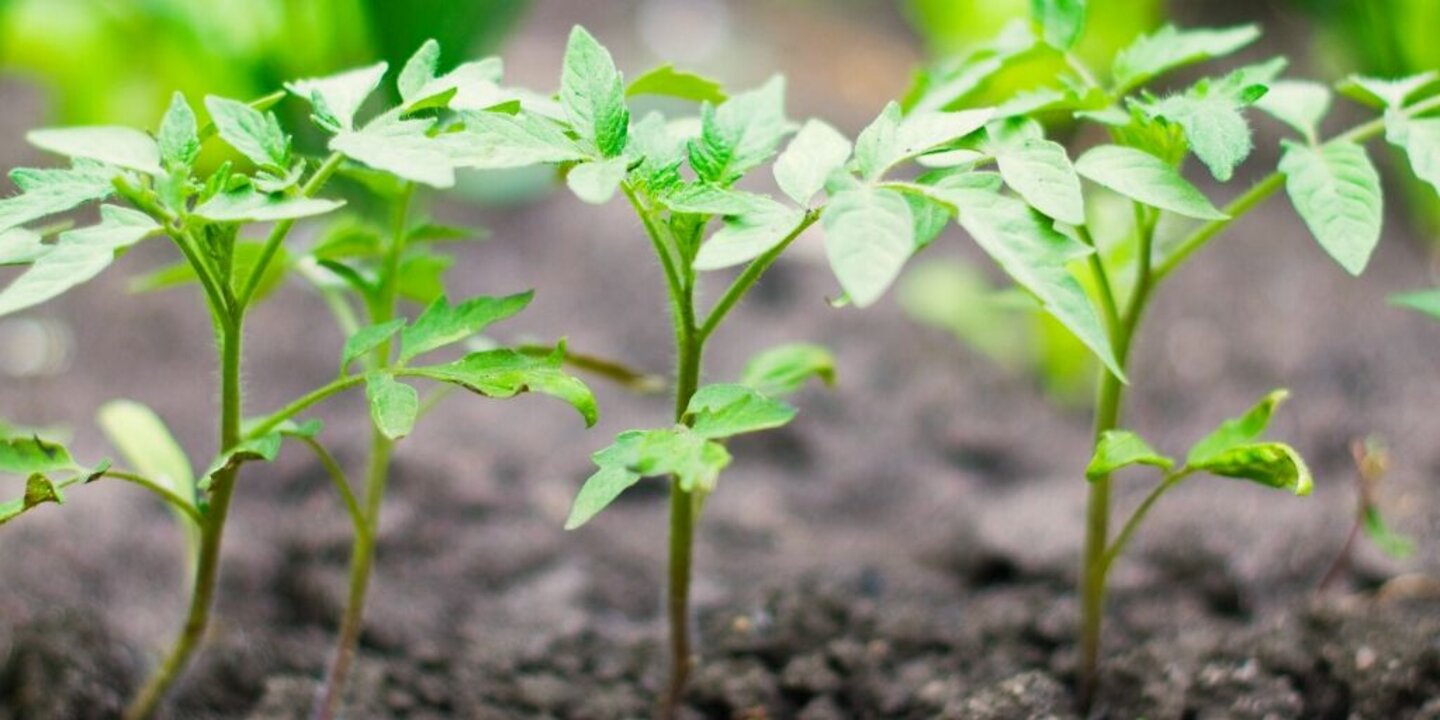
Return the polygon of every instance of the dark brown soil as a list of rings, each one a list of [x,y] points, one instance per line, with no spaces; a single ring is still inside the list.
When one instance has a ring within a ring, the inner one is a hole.
[[[1085,412],[1053,409],[1033,380],[995,367],[942,333],[913,325],[891,302],[864,312],[830,310],[824,299],[835,292],[816,237],[804,238],[714,341],[709,379],[734,378],[751,352],[786,340],[818,341],[837,351],[841,385],[797,397],[803,415],[790,429],[733,443],[736,460],[702,519],[695,586],[701,656],[688,706],[696,718],[1073,718],[1075,578],[1089,434]],[[1440,456],[1440,326],[1384,305],[1386,293],[1428,285],[1426,252],[1396,214],[1368,275],[1352,281],[1320,252],[1290,209],[1277,200],[1245,220],[1167,284],[1136,350],[1128,423],[1175,452],[1274,386],[1294,391],[1274,430],[1310,458],[1318,489],[1304,500],[1230,481],[1197,478],[1165,499],[1114,572],[1101,718],[1440,719],[1440,595],[1436,591]],[[631,396],[596,381],[605,418],[592,433],[555,401],[451,399],[402,446],[385,516],[374,591],[347,718],[626,718],[646,716],[662,680],[659,635],[665,516],[660,483],[635,491],[579,533],[560,530],[570,497],[589,470],[588,454],[625,427],[664,424],[667,400]],[[68,506],[30,515],[0,532],[0,720],[111,717],[171,635],[184,598],[179,538],[165,510],[131,488],[96,485],[73,492]],[[168,710],[170,718],[302,718],[328,653],[343,596],[350,528],[324,477],[298,452],[245,472],[229,530],[216,625]],[[595,209],[558,195],[539,203],[480,214],[454,205],[437,212],[494,228],[495,240],[469,250],[452,276],[456,295],[537,289],[535,306],[501,333],[554,340],[661,372],[671,363],[660,281],[635,222],[619,207]],[[98,281],[32,314],[73,334],[77,351],[63,375],[0,379],[0,415],[31,423],[70,423],[85,458],[109,452],[87,421],[104,400],[130,396],[158,409],[197,459],[211,454],[212,361],[205,319],[184,292],[123,298],[126,276],[156,265],[165,252],[144,247]],[[747,42],[781,48],[745,78],[785,70],[799,94],[791,114],[825,113],[852,133],[902,83],[913,54],[888,11],[816,23],[812,43],[779,43],[795,16],[745,3]],[[294,287],[255,317],[247,357],[248,408],[259,413],[329,379],[341,341],[316,298]],[[1420,552],[1401,564],[1364,546],[1338,594],[1316,599],[1312,590],[1345,537],[1353,507],[1349,440],[1374,433],[1387,439],[1395,465],[1384,497],[1392,524],[1416,538]],[[515,41],[511,73],[549,84],[570,22],[610,25],[614,39],[634,31],[596,9],[549,3]],[[842,40],[894,65],[889,81],[836,90],[843,77],[816,72],[812,45]],[[326,439],[349,465],[361,460],[368,417],[355,397],[325,407]],[[1143,497],[1149,480],[1140,475],[1118,483],[1121,510]],[[933,251],[982,260],[958,231]],[[1255,167],[1274,166],[1275,139],[1263,125]],[[648,59],[636,48],[621,63],[640,67]],[[33,159],[10,146],[6,160]]]

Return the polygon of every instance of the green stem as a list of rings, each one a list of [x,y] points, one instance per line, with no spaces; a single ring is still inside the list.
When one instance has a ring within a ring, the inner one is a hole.
[[[217,582],[223,532],[235,486],[237,467],[227,467],[214,476],[210,490],[210,500],[201,525],[200,547],[189,609],[183,628],[170,651],[124,713],[125,720],[140,720],[150,717],[189,661],[205,634]],[[243,331],[240,319],[228,318],[219,326],[221,365],[221,419],[220,446],[225,451],[238,444],[241,437],[241,350]],[[218,315],[222,309],[212,308]]]
[[[248,307],[265,275],[268,266],[296,221],[295,219],[286,219],[275,223],[263,247],[260,255],[250,272],[237,299],[237,307],[244,308]],[[330,154],[299,191],[299,197],[311,197],[332,177],[344,160],[344,156],[337,152]]]
[[[1105,552],[1102,559],[1103,570],[1108,571],[1109,567],[1128,545],[1132,537],[1151,509],[1164,494],[1184,480],[1191,472],[1183,467],[1181,470],[1165,476],[1162,480],[1147,496],[1132,514],[1116,538]]]
[[[349,574],[349,590],[332,661],[312,713],[313,720],[329,720],[336,716],[363,627],[364,611],[379,530],[380,513],[390,474],[394,442],[377,428],[372,428],[371,448],[364,494],[364,532],[357,532],[353,546]],[[379,296],[370,308],[371,324],[383,324],[397,317],[399,296],[399,272],[406,245],[407,223],[414,185],[408,184],[395,205],[390,242],[383,263]],[[392,337],[375,349],[371,361],[372,371],[392,367],[394,346]]]
[[[698,331],[699,339],[703,342],[718,328],[728,314],[786,249],[807,229],[819,219],[821,213],[817,210],[811,210],[806,212],[800,223],[778,244],[750,263],[725,292],[708,315]]]
[[[262,437],[272,432],[286,421],[291,419],[300,413],[334,396],[364,383],[365,379],[363,375],[353,375],[340,378],[316,389],[297,399],[253,425],[242,439],[249,440]]]
[[[670,646],[670,678],[659,716],[664,720],[675,720],[682,705],[692,661],[689,615],[689,597],[697,503],[697,492],[684,489],[677,478],[671,478],[667,612]],[[703,342],[696,334],[693,327],[682,328],[684,339],[679,348],[675,402],[675,420],[680,422],[698,386],[702,364]]]
[[[203,526],[204,522],[203,517],[193,504],[178,495],[168,488],[153,480],[131,472],[110,469],[104,472],[99,476],[125,481],[143,487],[186,516],[198,528]]]

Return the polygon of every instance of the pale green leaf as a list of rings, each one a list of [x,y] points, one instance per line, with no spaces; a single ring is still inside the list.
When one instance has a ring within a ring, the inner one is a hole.
[[[292,93],[311,103],[317,118],[322,119],[331,131],[355,129],[354,117],[365,101],[379,85],[388,68],[388,63],[380,62],[372,65],[347,71],[326,77],[302,79],[286,83],[285,87]]]
[[[798,228],[804,217],[804,212],[766,198],[762,204],[742,215],[725,217],[723,226],[702,244],[692,266],[699,271],[716,270],[748,262],[773,249]]]
[[[774,347],[756,355],[747,364],[741,376],[740,383],[770,397],[792,393],[803,387],[806,381],[813,377],[819,379],[826,385],[834,385],[836,377],[835,359],[830,351],[822,346],[804,343],[795,343]]]
[[[1268,93],[1255,102],[1256,107],[1296,129],[1308,141],[1314,142],[1318,134],[1319,125],[1328,112],[1332,102],[1332,92],[1325,86],[1316,82],[1296,80],[1282,80],[1269,85]]]
[[[1028,21],[1018,18],[1003,27],[994,40],[920,75],[915,88],[906,96],[905,107],[912,112],[924,112],[948,109],[966,99],[999,73],[1017,62],[1024,60],[1036,46],[1036,39]]]
[[[86,159],[151,175],[159,175],[163,172],[160,166],[160,152],[155,140],[144,132],[132,128],[116,126],[89,126],[32,130],[26,136],[27,141],[38,148],[73,158]]]
[[[503,75],[504,66],[501,59],[494,57],[463,63],[443,75],[439,75],[440,45],[433,40],[428,40],[405,64],[397,80],[397,86],[407,111],[442,105],[453,110],[485,110],[505,103],[522,99],[519,91],[503,88],[499,84]]]
[[[215,96],[206,96],[205,105],[220,136],[224,141],[258,166],[284,168],[289,166],[290,152],[290,137],[283,132],[275,115],[270,112],[261,112],[245,103]]]
[[[1221,29],[1205,29],[1181,30],[1172,25],[1167,25],[1153,33],[1141,36],[1120,52],[1114,61],[1113,72],[1117,96],[1157,76],[1179,67],[1231,54],[1251,44],[1261,36],[1259,26],[1247,25]]]
[[[137,402],[126,400],[116,400],[107,403],[100,408],[97,415],[98,424],[110,442],[134,471],[170,493],[177,499],[194,509],[196,494],[196,481],[190,461],[162,419],[151,409]]]
[[[625,149],[629,124],[629,111],[626,104],[623,78],[616,68],[609,52],[585,29],[577,25],[572,29],[565,54],[560,93],[560,101],[580,139],[606,159],[616,157]]]
[[[182,93],[177,91],[172,97],[171,103],[162,119],[157,135],[158,152],[162,162],[168,168],[177,168],[188,167],[193,164],[200,151],[197,122],[194,112]]]
[[[580,163],[572,168],[566,175],[566,184],[579,199],[590,204],[604,204],[613,197],[626,177],[629,159],[624,156]]]
[[[390,173],[404,179],[440,188],[451,188],[455,182],[454,168],[457,164],[448,151],[448,145],[429,135],[434,122],[430,119],[402,119],[396,114],[390,113],[375,120],[359,131],[342,130],[334,135],[330,142],[331,149],[370,167]]]
[[[813,119],[807,121],[774,163],[773,172],[777,183],[783,192],[798,204],[807,207],[814,196],[823,188],[828,177],[848,161],[851,153],[851,144],[841,133],[823,121]]]
[[[657,95],[715,104],[724,103],[727,97],[720,83],[697,74],[676,70],[672,65],[667,63],[651,70],[634,79],[626,89],[626,96],[647,95]]]
[[[1226,215],[1219,210],[1197,189],[1182,177],[1177,170],[1153,155],[1133,148],[1111,145],[1095,147],[1076,161],[1076,171],[1089,180],[1127,197],[1145,204],[1192,218],[1204,220],[1227,219]]]
[[[492,112],[461,112],[464,128],[461,132],[443,134],[439,139],[449,155],[449,160],[457,166],[484,169],[506,169],[541,164],[557,164],[586,159],[587,153],[552,121],[527,113],[514,115]]]
[[[1433,187],[1440,194],[1440,118],[1414,119],[1409,118],[1400,113],[1392,111],[1386,115],[1386,135],[1388,142],[1404,149],[1412,170],[1416,176]]]
[[[54,247],[43,243],[44,237],[39,233],[23,228],[14,228],[0,233],[0,266],[31,264],[49,252]]]
[[[1240,109],[1233,99],[1220,96],[1199,97],[1186,94],[1167,97],[1148,107],[1153,116],[1164,118],[1181,126],[1192,151],[1206,165],[1217,180],[1224,182],[1230,180],[1236,167],[1249,155],[1253,147],[1250,128]]]
[[[608,506],[626,490],[645,477],[674,476],[685,491],[707,493],[713,490],[718,474],[730,463],[731,457],[722,445],[682,427],[664,430],[628,431],[620,434],[613,445],[595,453],[592,457],[598,469],[586,482],[577,496],[566,524],[566,530],[580,527]]]
[[[437,300],[403,330],[401,337],[400,363],[407,363],[421,355],[464,340],[484,331],[490,325],[513,316],[525,308],[533,298],[533,291],[502,297],[475,297],[453,306],[443,297]]]
[[[1083,33],[1086,19],[1086,0],[1031,0],[1031,15],[1042,31],[1042,35],[1046,43],[1062,51],[1068,50],[1076,44]]]
[[[1101,435],[1086,471],[1087,478],[1093,480],[1104,477],[1122,468],[1137,465],[1149,465],[1168,472],[1174,465],[1174,461],[1155,450],[1140,436],[1128,430],[1108,430]]]
[[[1390,79],[1383,79],[1352,75],[1339,85],[1340,93],[1364,103],[1379,107],[1396,109],[1404,107],[1407,101],[1423,89],[1440,80],[1440,71],[1430,70],[1404,78]]]
[[[684,186],[656,199],[672,212],[683,213],[726,216],[742,215],[765,210],[776,202],[766,196],[708,184],[698,183]]]
[[[114,169],[88,161],[77,161],[71,169],[38,169],[22,168],[11,171],[10,178],[23,193],[0,200],[0,231],[10,230],[26,223],[69,210],[86,202],[105,199],[114,192],[113,180],[116,174]]]
[[[1431,290],[1410,293],[1393,295],[1389,298],[1389,302],[1393,305],[1407,308],[1427,314],[1440,320],[1440,290]]]
[[[1364,270],[1381,236],[1383,217],[1383,197],[1378,173],[1363,147],[1352,142],[1332,142],[1320,148],[1288,142],[1278,169],[1286,175],[1286,188],[1295,208],[1321,246],[1344,268],[1353,275],[1359,275]]]
[[[796,415],[796,409],[781,401],[773,399],[746,385],[730,384],[714,384],[698,389],[687,406],[686,415],[691,420],[690,427],[695,434],[707,439],[720,439],[780,427],[790,422]]]
[[[372,421],[377,429],[389,440],[398,440],[410,434],[418,417],[419,411],[419,400],[418,393],[413,387],[397,381],[389,374],[382,371],[369,373],[366,379],[366,395],[370,406]]]
[[[190,215],[194,217],[215,223],[233,223],[266,222],[301,218],[325,214],[343,206],[344,202],[301,197],[290,197],[260,193],[249,187],[242,187],[234,191],[218,194],[195,208]]]
[[[781,141],[793,129],[785,116],[784,101],[785,81],[777,75],[759,88],[733,96],[717,107],[707,103],[701,107],[702,128],[700,137],[691,140],[687,148],[690,165],[701,179],[721,186],[732,184],[751,169],[764,163],[776,152]]]
[[[1085,209],[1080,180],[1062,145],[1040,138],[1002,144],[995,148],[995,155],[1000,173],[1006,183],[1028,203],[1043,214],[1071,225],[1085,224]]]
[[[822,219],[825,235],[825,246],[830,265],[841,286],[857,307],[865,307],[877,301],[894,281],[915,249],[913,213],[907,200],[897,191],[867,187],[858,187],[832,196]]]
[[[857,138],[855,149],[855,165],[863,177],[873,180],[878,178],[894,165],[964,137],[984,127],[994,114],[990,108],[952,112],[918,112],[902,117],[899,106],[892,101],[882,112]]]
[[[62,233],[53,249],[39,258],[22,274],[0,292],[0,316],[7,315],[47,301],[95,277],[113,262],[117,253],[159,232],[160,227],[146,215],[137,211],[115,206],[102,206],[100,224]]]

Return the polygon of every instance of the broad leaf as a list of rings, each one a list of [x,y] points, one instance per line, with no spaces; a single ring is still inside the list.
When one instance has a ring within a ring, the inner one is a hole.
[[[60,444],[46,441],[36,436],[32,437],[0,439],[0,473],[26,476],[38,473],[50,473],[75,469],[77,465],[66,447]]]
[[[1293,205],[1322,247],[1344,268],[1353,275],[1359,275],[1364,269],[1381,236],[1383,217],[1383,198],[1379,175],[1362,146],[1351,142],[1332,142],[1320,148],[1288,142],[1278,169],[1286,176],[1286,188]]]
[[[1092,248],[1056,231],[1050,222],[1019,201],[985,189],[957,189],[948,194],[959,210],[959,222],[975,240],[1016,282],[1038,298],[1044,308],[1088,347],[1116,377],[1124,379],[1125,375],[1115,357],[1110,340],[1088,295],[1067,268],[1069,263],[1094,252]]]
[[[1328,112],[1332,101],[1332,93],[1327,87],[1319,83],[1295,80],[1283,80],[1270,84],[1267,94],[1254,103],[1256,107],[1296,129],[1307,141],[1314,143],[1318,135],[1319,124]]]
[[[11,171],[10,177],[23,194],[0,199],[0,231],[6,231],[30,222],[69,210],[86,202],[106,199],[114,192],[113,180],[117,172],[111,168],[88,161],[77,161],[71,169],[36,169],[22,168]]]
[[[742,215],[725,217],[723,226],[702,244],[692,266],[699,271],[716,270],[748,262],[773,249],[793,233],[804,219],[804,212],[766,198],[762,204]]]
[[[902,118],[899,105],[891,102],[882,112],[857,138],[855,149],[855,164],[861,175],[867,179],[876,180],[894,165],[964,137],[984,127],[994,114],[991,108],[953,112],[917,112]]]
[[[690,426],[695,435],[708,439],[720,439],[780,427],[790,422],[796,415],[796,409],[781,401],[770,398],[746,385],[717,384],[702,387],[691,398],[685,415],[691,419]]]
[[[442,365],[407,368],[403,374],[423,377],[460,386],[482,395],[497,398],[508,398],[527,391],[551,395],[567,402],[580,413],[588,425],[593,425],[598,416],[595,400],[589,389],[579,380],[563,372],[564,348],[563,344],[547,357],[534,357],[508,349],[501,349],[473,353],[460,360]]]
[[[1093,148],[1078,159],[1076,169],[1079,174],[1102,186],[1141,203],[1189,217],[1204,220],[1221,220],[1229,217],[1214,206],[1202,193],[1182,177],[1173,167],[1153,155],[1133,148],[1111,145]]]
[[[739,382],[767,396],[775,397],[797,391],[813,376],[827,385],[834,385],[836,377],[835,359],[829,350],[819,345],[798,343],[774,347],[754,356],[746,366]]]
[[[1042,138],[997,145],[995,155],[1001,175],[1006,183],[1028,203],[1045,215],[1072,225],[1085,224],[1085,209],[1080,180],[1062,145]]]
[[[433,40],[428,40],[405,64],[397,80],[397,87],[402,98],[403,107],[409,112],[429,107],[443,106],[455,110],[483,110],[508,102],[519,101],[522,93],[499,86],[503,73],[503,63],[499,58],[491,57],[463,63],[443,75],[439,75],[440,45]]]
[[[377,118],[360,131],[341,130],[330,141],[331,149],[373,168],[391,173],[401,178],[439,188],[453,188],[455,162],[447,151],[447,145],[430,136],[434,120],[402,119],[394,113]]]
[[[628,431],[617,436],[615,444],[593,454],[592,459],[599,468],[584,484],[577,496],[566,524],[566,530],[581,527],[642,478],[673,475],[683,490],[706,493],[713,491],[718,474],[729,464],[731,457],[720,443],[701,437],[684,427],[662,430]]]
[[[857,187],[832,196],[822,219],[825,235],[825,247],[831,268],[848,296],[859,307],[866,307],[879,299],[894,281],[916,248],[914,237],[914,218],[909,204],[901,194],[893,190],[864,187]]]
[[[1440,290],[1426,291],[1395,295],[1389,297],[1389,302],[1394,305],[1419,311],[1440,320]]]
[[[265,222],[296,219],[324,214],[343,206],[343,202],[300,197],[290,197],[260,193],[249,187],[242,187],[234,191],[218,194],[195,208],[190,215],[194,217],[216,223],[236,223]]]
[[[304,79],[286,83],[285,87],[292,93],[311,103],[316,119],[331,132],[353,130],[355,115],[366,100],[379,85],[388,68],[388,63],[380,62],[370,66],[351,70],[327,77]]]
[[[613,197],[625,179],[629,160],[623,156],[602,160],[583,162],[570,169],[566,176],[566,184],[579,199],[590,204],[605,204]]]
[[[171,103],[162,119],[156,138],[161,161],[168,168],[189,167],[199,155],[200,147],[196,116],[182,93],[177,91],[172,97]]]
[[[7,315],[47,301],[95,277],[113,262],[117,253],[158,232],[161,228],[145,214],[125,208],[107,205],[101,207],[101,222],[96,225],[62,233],[54,248],[36,260],[26,271],[0,292],[0,316]]]
[[[727,97],[720,83],[697,74],[676,70],[671,64],[665,64],[651,70],[634,79],[626,89],[626,96],[645,95],[657,95],[715,104],[724,103]]]
[[[773,171],[777,184],[786,195],[802,206],[808,206],[814,195],[823,189],[827,178],[848,161],[851,153],[851,144],[841,133],[823,121],[813,119],[806,122],[774,164]]]
[[[510,317],[524,309],[533,300],[533,291],[502,297],[476,297],[453,306],[443,297],[433,303],[402,331],[399,362],[404,364],[423,354],[467,339],[483,331],[492,324]]]
[[[1410,119],[1400,113],[1391,111],[1386,116],[1386,135],[1388,142],[1404,149],[1415,175],[1432,186],[1440,194],[1440,118]]]
[[[1249,124],[1241,112],[1241,105],[1229,98],[1217,96],[1200,97],[1187,94],[1164,98],[1148,107],[1154,116],[1162,117],[1182,127],[1191,149],[1218,181],[1225,182],[1231,179],[1234,170],[1250,153],[1253,148]]]
[[[629,111],[626,105],[623,78],[616,68],[610,54],[596,39],[579,25],[572,29],[565,54],[560,93],[560,99],[573,127],[583,142],[606,158],[617,157],[625,148],[629,123]]]
[[[549,120],[527,113],[513,115],[491,112],[471,112],[460,114],[465,126],[461,132],[442,135],[440,139],[455,166],[485,169],[503,169],[550,163],[557,164],[585,159],[588,155],[575,141],[567,137],[559,126]]]
[[[1407,101],[1421,90],[1440,80],[1440,71],[1429,70],[1418,74],[1399,79],[1383,79],[1352,75],[1341,84],[1339,89],[1344,94],[1352,98],[1377,107],[1398,109],[1404,107]]]
[[[110,442],[130,466],[140,475],[160,486],[193,509],[196,496],[196,480],[189,459],[161,418],[150,408],[131,400],[115,400],[107,403],[100,408],[97,416],[98,424]],[[177,512],[177,516],[190,517]]]
[[[1109,475],[1122,468],[1137,465],[1149,465],[1167,472],[1174,467],[1174,461],[1155,450],[1140,436],[1128,430],[1108,430],[1101,435],[1086,471],[1086,477],[1092,481]]]
[[[1262,33],[1255,24],[1222,29],[1205,29],[1181,30],[1172,25],[1167,25],[1151,34],[1141,36],[1117,55],[1112,69],[1116,87],[1115,94],[1121,95],[1159,75],[1182,66],[1232,54],[1257,40]]]
[[[391,440],[398,440],[410,434],[418,417],[419,411],[419,400],[418,393],[413,387],[397,381],[389,374],[383,371],[375,371],[366,376],[366,395],[370,406],[372,421],[381,434]]]
[[[144,132],[132,128],[113,126],[92,126],[33,130],[26,134],[27,141],[38,148],[72,158],[85,159],[152,175],[162,175],[159,149],[154,139]]]
[[[374,351],[401,331],[406,323],[402,317],[384,323],[366,326],[357,331],[347,339],[342,353],[341,370],[342,375],[347,372],[350,365]]]
[[[1031,0],[1031,16],[1040,27],[1042,36],[1046,43],[1062,51],[1068,50],[1076,44],[1083,33],[1086,17],[1086,0]]]
[[[751,169],[764,163],[775,153],[781,141],[792,129],[784,110],[785,82],[777,75],[760,88],[733,96],[717,107],[708,103],[701,107],[701,135],[688,143],[688,155],[691,167],[702,180],[724,186],[731,185]]]
[[[1281,389],[1268,394],[1243,415],[1223,422],[1213,431],[1193,446],[1187,455],[1187,464],[1194,466],[1233,448],[1255,441],[1264,434],[1276,410],[1289,396],[1288,391]]]
[[[1294,449],[1282,443],[1267,442],[1235,446],[1198,462],[1188,463],[1191,469],[1231,478],[1248,480],[1268,487],[1289,490],[1298,496],[1309,495],[1313,489],[1313,480],[1306,464]]]
[[[289,166],[290,152],[290,137],[283,132],[275,115],[270,112],[260,112],[246,103],[214,96],[206,96],[205,105],[220,136],[224,141],[258,166],[284,168]]]

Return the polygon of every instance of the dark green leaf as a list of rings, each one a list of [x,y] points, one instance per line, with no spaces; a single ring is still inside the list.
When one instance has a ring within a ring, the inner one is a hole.
[[[346,373],[351,364],[374,351],[400,331],[407,324],[403,318],[398,318],[384,323],[363,327],[347,339],[342,353],[341,370],[342,375]]]
[[[444,296],[433,303],[402,332],[400,363],[404,364],[423,354],[466,339],[483,331],[492,324],[510,317],[524,309],[533,300],[533,291],[502,297],[475,297],[452,307]]]
[[[60,504],[64,502],[64,496],[59,485],[44,475],[36,473],[32,475],[27,479],[25,492],[22,498],[15,500],[0,503],[0,525],[4,524],[26,511],[45,503],[52,503]]]
[[[696,74],[677,70],[670,64],[665,64],[646,72],[632,81],[626,90],[626,96],[645,95],[657,95],[715,104],[723,103],[727,98],[720,83]]]
[[[182,93],[177,91],[172,97],[171,103],[161,122],[157,136],[159,155],[166,168],[187,168],[194,163],[200,151],[200,144],[195,114]]]
[[[691,432],[687,427],[663,430],[628,431],[617,436],[615,443],[591,456],[599,469],[587,480],[576,498],[566,525],[566,530],[580,527],[609,505],[624,491],[645,477],[673,475],[684,491],[707,493],[713,490],[718,475],[731,461],[730,455],[722,445]]]
[[[523,392],[531,391],[551,395],[567,402],[580,413],[588,425],[593,425],[598,416],[595,400],[589,389],[579,380],[563,372],[564,348],[563,343],[553,354],[543,357],[535,357],[507,349],[502,349],[473,353],[460,360],[448,364],[405,369],[405,374],[423,377],[460,386],[482,395],[497,398],[509,398]]]
[[[1264,434],[1276,409],[1289,397],[1288,390],[1279,389],[1268,394],[1242,416],[1228,419],[1219,425],[1217,429],[1195,444],[1191,449],[1187,457],[1187,464],[1194,466],[1231,448],[1257,440]]]
[[[1268,487],[1290,490],[1297,496],[1309,495],[1313,489],[1313,479],[1303,460],[1294,449],[1282,443],[1269,442],[1238,445],[1208,457],[1202,461],[1187,463],[1191,469],[1225,477],[1248,480]]]
[[[760,88],[733,96],[717,107],[707,103],[701,107],[701,136],[689,141],[688,150],[690,165],[702,180],[724,186],[731,185],[751,169],[767,161],[776,151],[781,141],[793,128],[785,116],[784,103],[785,82],[777,75]]]
[[[708,439],[720,439],[779,427],[789,423],[796,414],[796,409],[783,402],[770,398],[746,385],[717,384],[702,387],[693,395],[686,412],[691,428],[696,435]]]
[[[258,166],[284,168],[289,166],[290,152],[290,137],[283,132],[275,115],[269,112],[262,113],[246,103],[214,96],[206,96],[205,103],[220,136],[224,141]]]
[[[73,470],[78,467],[68,450],[62,445],[44,440],[35,435],[31,437],[0,439],[0,473],[26,476],[38,473],[51,473],[59,471]]]

